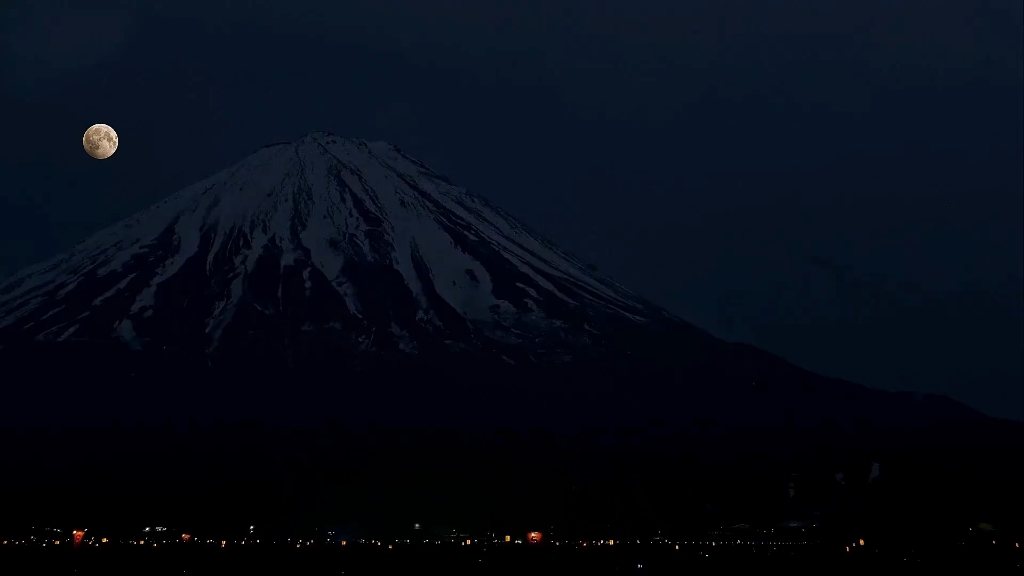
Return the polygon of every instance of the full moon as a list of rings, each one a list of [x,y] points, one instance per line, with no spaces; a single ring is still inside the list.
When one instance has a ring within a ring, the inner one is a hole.
[[[105,124],[95,124],[87,129],[83,137],[83,146],[86,152],[92,157],[96,159],[106,159],[113,155],[117,148],[118,144],[118,137],[115,131],[109,126]]]

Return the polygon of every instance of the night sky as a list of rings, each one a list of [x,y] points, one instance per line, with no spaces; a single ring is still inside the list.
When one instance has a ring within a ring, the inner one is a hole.
[[[0,277],[46,257],[273,142],[292,140],[312,130],[392,143],[498,205],[621,283],[723,338],[750,342],[813,370],[878,387],[947,394],[993,415],[1024,419],[1024,315],[1022,309],[1024,158],[1024,49],[1021,1],[771,0],[504,0],[186,1],[106,3],[7,0],[4,10],[1,106],[5,113],[0,200]],[[120,147],[112,159],[97,163],[81,150],[82,132],[93,123],[107,123],[119,132]]]

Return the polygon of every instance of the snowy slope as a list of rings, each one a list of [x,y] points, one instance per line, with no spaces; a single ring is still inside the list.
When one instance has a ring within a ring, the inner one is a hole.
[[[313,133],[295,142],[265,147],[239,163],[82,242],[70,252],[26,270],[0,284],[0,343],[31,340],[112,340],[138,347],[191,347],[214,353],[221,348],[243,348],[254,340],[284,351],[300,345],[355,350],[417,351],[426,346],[487,352],[506,357],[570,357],[582,347],[594,347],[610,326],[668,317],[666,313],[601,277],[479,197],[465,191],[389,144],[342,139],[326,133]]]

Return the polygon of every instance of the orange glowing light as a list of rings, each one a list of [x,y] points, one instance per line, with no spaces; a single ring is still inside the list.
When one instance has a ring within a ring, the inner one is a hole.
[[[466,545],[470,545],[471,544],[471,540],[469,539],[467,539],[465,543]]]
[[[510,542],[511,537],[509,536],[511,535],[506,535],[504,541],[506,542]]]
[[[610,546],[613,545],[614,545],[614,540],[609,540],[608,543]]]
[[[78,530],[73,531],[73,544],[76,546],[80,545],[81,542],[84,537],[84,531]]]
[[[543,537],[542,533],[538,532],[529,532],[527,535],[527,541],[533,544],[540,543]]]
[[[187,534],[182,534],[181,538],[183,542],[190,542],[191,540],[191,535],[186,533]]]
[[[862,546],[864,545],[864,541],[863,539],[859,539],[858,544]]]
[[[343,546],[347,545],[347,541],[343,540],[341,542],[342,547]]]
[[[223,549],[226,545],[226,541],[221,541],[221,545]]]

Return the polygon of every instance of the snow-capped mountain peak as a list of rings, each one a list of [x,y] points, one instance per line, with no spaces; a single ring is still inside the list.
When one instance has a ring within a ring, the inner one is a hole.
[[[69,252],[26,270],[0,284],[0,343],[21,340],[109,339],[135,346],[196,346],[210,352],[256,340],[287,350],[297,341],[342,349],[416,351],[425,344],[444,342],[446,346],[505,354],[499,348],[512,344],[536,354],[564,355],[583,344],[592,344],[608,322],[642,322],[665,315],[618,285],[599,276],[480,197],[458,187],[393,146],[313,132],[295,142],[268,145],[238,163],[89,238]]]

